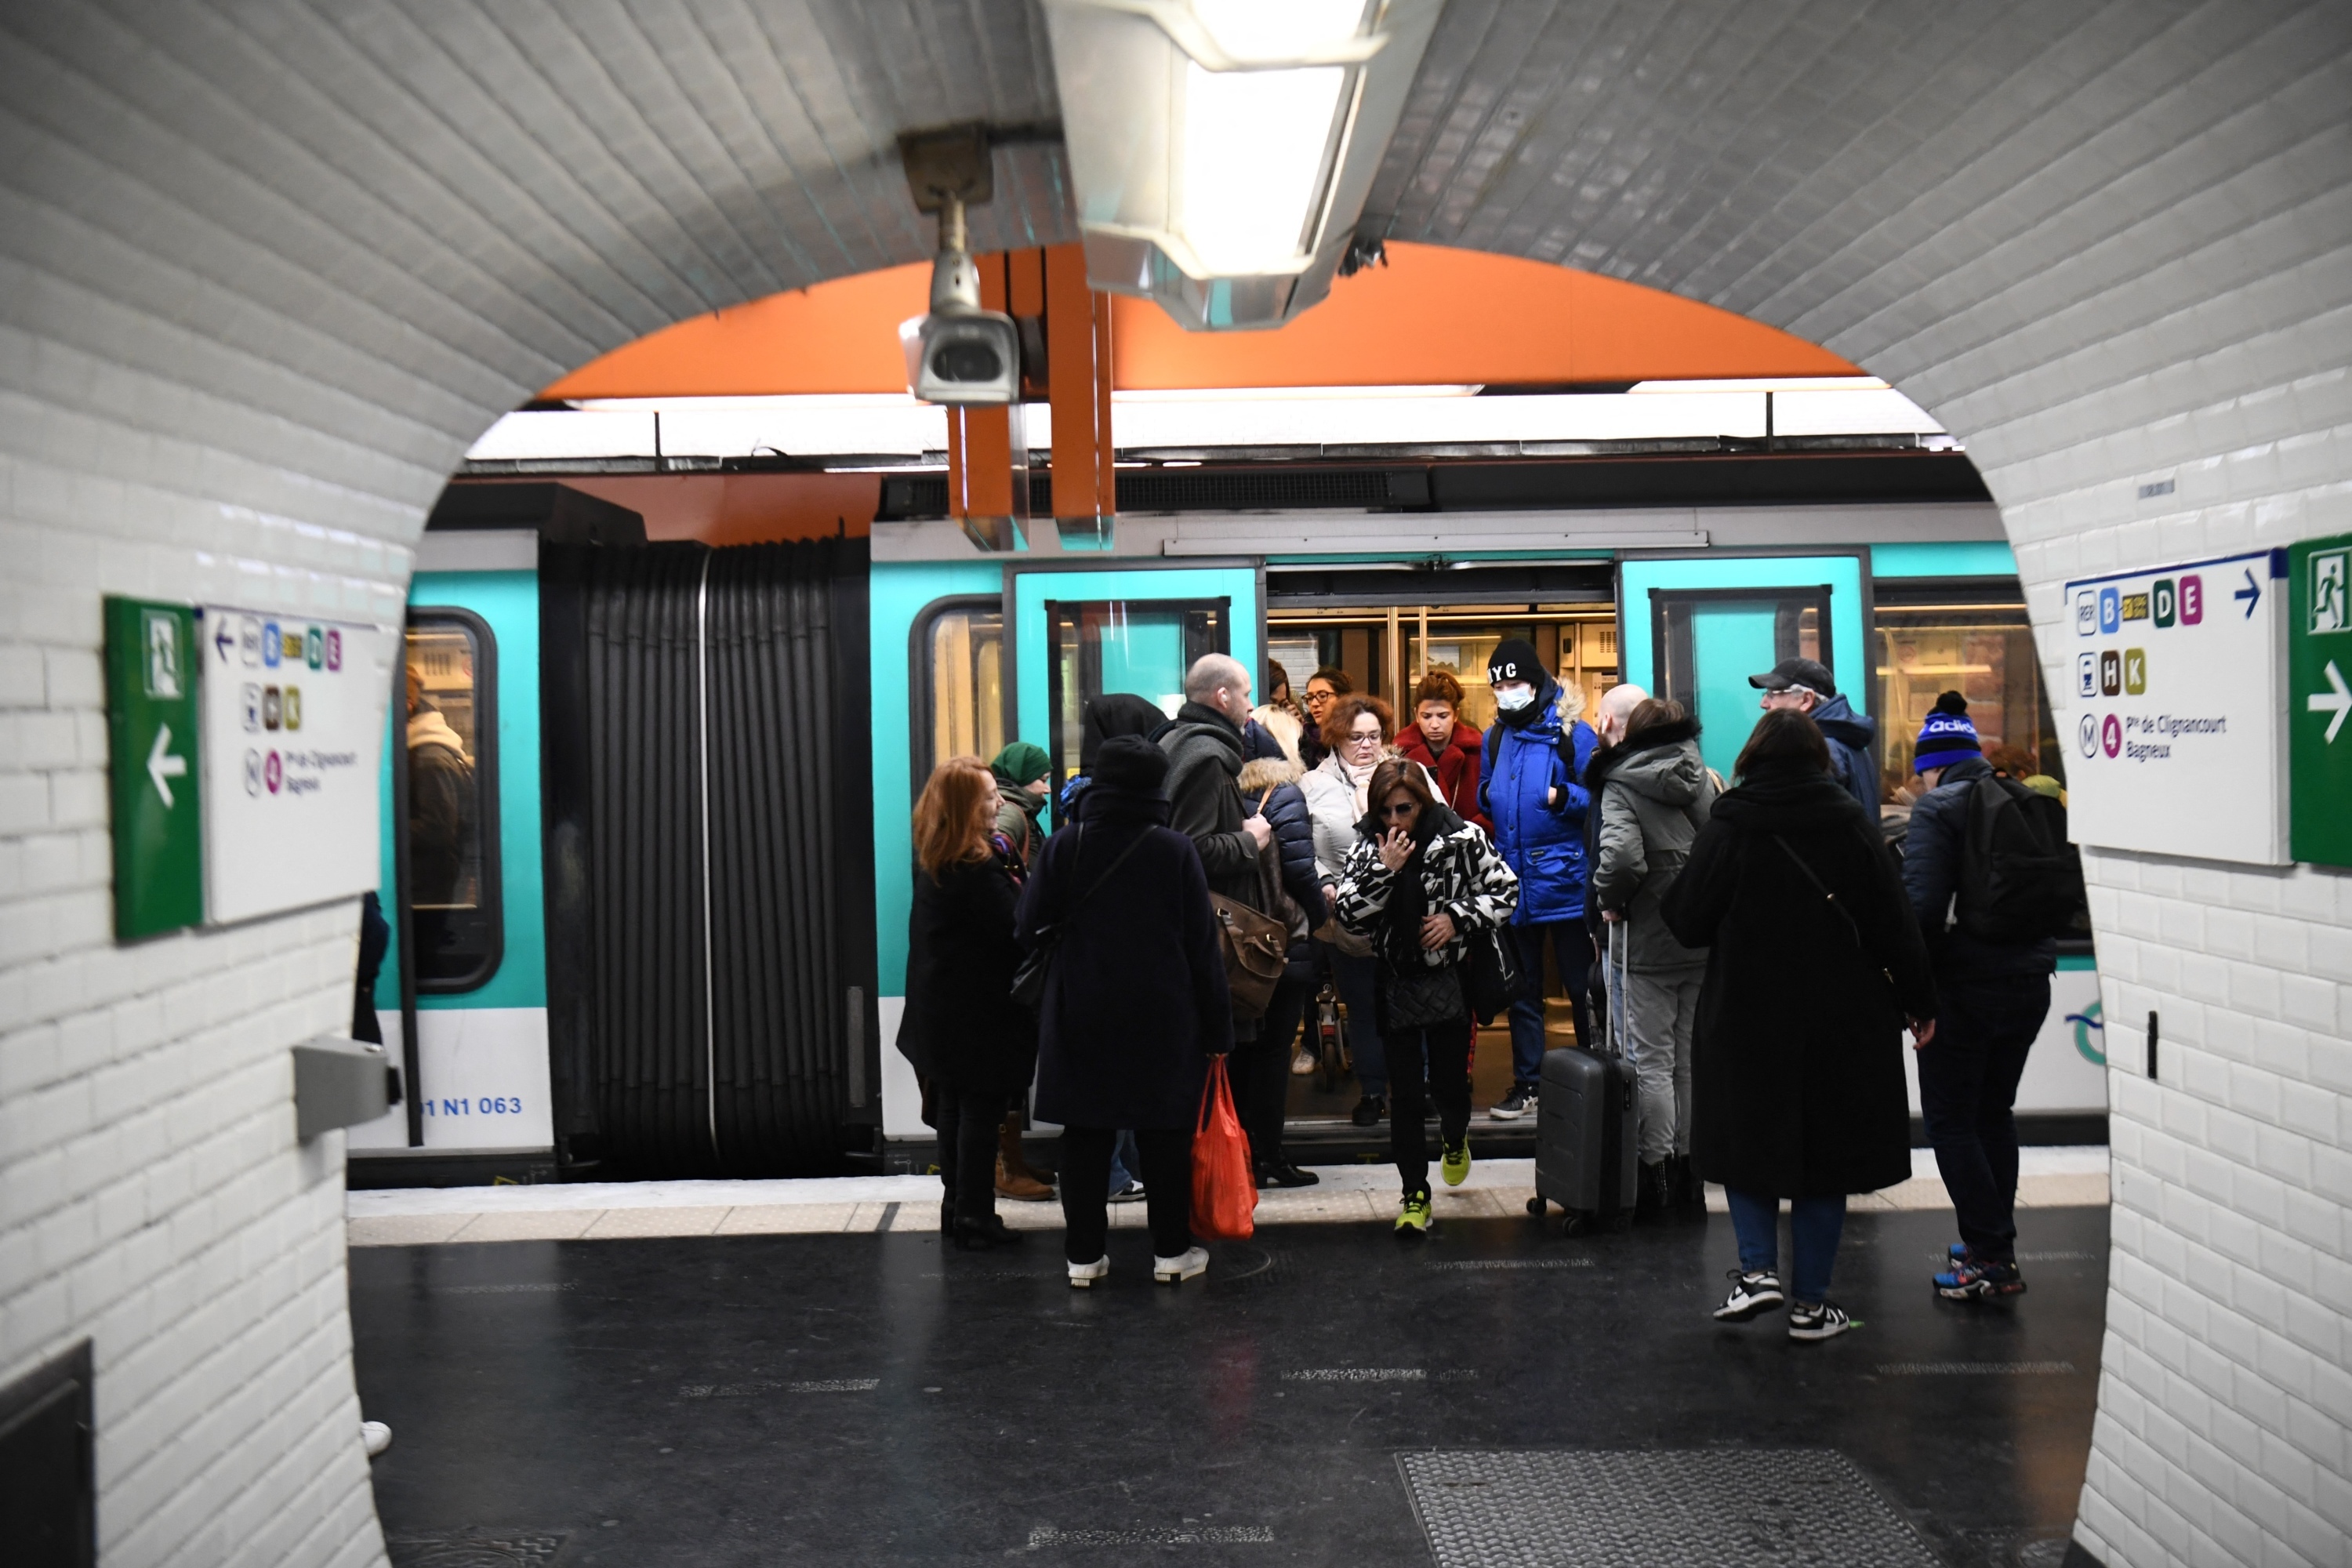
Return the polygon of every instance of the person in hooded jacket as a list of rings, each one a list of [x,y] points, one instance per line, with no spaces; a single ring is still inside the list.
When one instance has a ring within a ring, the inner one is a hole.
[[[1478,804],[1484,742],[1479,731],[1460,721],[1465,694],[1459,679],[1449,670],[1431,668],[1417,684],[1413,692],[1414,721],[1398,737],[1401,754],[1428,769],[1444,803],[1459,816],[1485,829],[1492,829]]]
[[[1315,1184],[1320,1178],[1291,1163],[1283,1152],[1283,1135],[1295,1042],[1320,977],[1316,951],[1308,931],[1323,916],[1322,885],[1317,874],[1312,825],[1306,801],[1297,784],[1301,771],[1297,763],[1277,756],[1245,762],[1237,781],[1244,809],[1263,816],[1273,827],[1273,840],[1262,852],[1261,879],[1276,882],[1291,905],[1292,938],[1286,968],[1253,1042],[1236,1046],[1231,1067],[1237,1113],[1248,1136],[1259,1186],[1296,1187]]]
[[[1832,671],[1815,660],[1795,658],[1780,661],[1772,670],[1748,678],[1750,686],[1764,692],[1759,705],[1767,710],[1789,708],[1811,717],[1830,748],[1832,776],[1874,817],[1879,810],[1879,779],[1869,752],[1876,733],[1875,719],[1855,711],[1837,690]]]
[[[417,905],[447,905],[467,896],[467,875],[478,856],[474,765],[461,737],[425,691],[420,674],[412,666],[405,674],[407,720],[405,732],[409,775],[409,866],[412,900]]]
[[[1357,825],[1372,813],[1368,789],[1376,768],[1389,753],[1391,710],[1377,695],[1349,693],[1326,703],[1323,727],[1324,760],[1299,781],[1310,816],[1318,875],[1323,885],[1322,908],[1328,913],[1336,910],[1337,893],[1357,838]],[[1346,1010],[1348,1045],[1360,1094],[1350,1119],[1359,1127],[1375,1126],[1387,1110],[1388,1073],[1376,1018],[1375,965],[1369,944],[1344,930],[1334,917],[1318,923],[1318,940],[1338,998]]]
[[[1596,953],[1584,924],[1587,874],[1585,825],[1590,798],[1581,780],[1598,737],[1580,717],[1582,694],[1565,689],[1540,663],[1531,644],[1517,637],[1500,642],[1489,660],[1489,677],[1497,705],[1497,721],[1486,736],[1478,797],[1496,847],[1518,879],[1521,892],[1511,926],[1521,984],[1509,1007],[1514,1082],[1507,1097],[1488,1112],[1496,1120],[1516,1120],[1536,1107],[1546,1042],[1544,955],[1549,943],[1573,1008],[1577,1039],[1587,1044],[1595,1038],[1589,1004],[1590,973]]]
[[[1015,742],[1004,747],[988,765],[998,787],[1000,801],[994,830],[1010,843],[1024,867],[1032,861],[1045,837],[1038,820],[1051,795],[1050,760],[1044,749],[1027,742]]]
[[[1788,708],[1763,714],[1737,761],[1737,786],[1721,795],[1660,910],[1666,929],[1686,948],[1709,950],[1695,1034],[1691,1155],[1698,1175],[1726,1186],[1739,1253],[1731,1290],[1714,1316],[1733,1323],[1788,1303],[1788,1334],[1801,1342],[1832,1338],[1853,1327],[1849,1316],[1827,1297],[1848,1196],[1907,1180],[1911,1168],[1902,1035],[1906,1020],[1922,1045],[1933,1040],[1936,1000],[1927,959],[1897,870],[1874,821],[1831,775],[1829,747],[1807,716]],[[1792,1289],[1784,1295],[1778,1263],[1778,1206],[1791,1200]]]
[[[1086,789],[1103,742],[1122,735],[1148,737],[1169,721],[1157,703],[1138,694],[1110,692],[1086,701],[1081,720],[1080,758],[1077,769],[1063,786],[1056,799],[1055,820],[1057,829],[1074,820],[1077,800]]]
[[[913,837],[917,864],[909,918],[905,1009],[898,1037],[898,1047],[926,1081],[940,1146],[943,1186],[942,1229],[961,1248],[1018,1243],[994,1212],[999,1132],[1007,1101],[1028,1088],[1036,1058],[1036,1021],[1012,997],[1012,981],[1023,957],[1014,939],[1014,913],[1022,890],[1022,867],[1007,843],[994,832],[998,800],[995,779],[974,757],[961,757],[938,766],[914,809]]]
[[[1423,1087],[1439,1108],[1443,1179],[1459,1186],[1472,1167],[1467,1131],[1471,1110],[1469,1067],[1474,1026],[1463,978],[1470,937],[1481,928],[1499,928],[1508,921],[1519,894],[1518,881],[1483,833],[1435,798],[1423,768],[1402,759],[1389,759],[1376,768],[1368,792],[1374,809],[1360,822],[1335,900],[1339,923],[1373,945],[1377,965],[1377,1006],[1391,1081],[1391,1150],[1403,1190],[1394,1230],[1405,1237],[1425,1235],[1432,1220]]]
[[[1016,940],[1030,949],[1053,945],[1039,1018],[1036,1113],[1063,1125],[1061,1189],[1069,1283],[1087,1289],[1107,1277],[1108,1181],[1118,1129],[1132,1129],[1139,1147],[1157,1280],[1172,1285],[1202,1273],[1209,1258],[1191,1237],[1192,1145],[1210,1056],[1230,1052],[1234,1043],[1230,998],[1205,876],[1193,839],[1169,827],[1168,754],[1149,741],[1125,735],[1104,742],[1073,826],[1051,837],[1024,889],[1015,921]]]
[[[1916,736],[1914,766],[1927,789],[1911,812],[1901,869],[1933,965],[1938,1001],[1937,1037],[1917,1054],[1924,1124],[1954,1209],[1961,1241],[1932,1284],[1941,1297],[1978,1301],[2021,1293],[2026,1288],[2015,1258],[2015,1197],[2020,1157],[2012,1107],[2028,1055],[2048,1013],[2056,945],[2051,938],[2002,943],[1980,939],[1957,926],[1954,907],[1967,854],[1969,808],[1978,787],[1999,787],[1960,692],[1941,693]]]
[[[1704,1186],[1689,1170],[1693,1039],[1707,952],[1685,946],[1666,926],[1660,911],[1714,805],[1717,791],[1697,747],[1698,724],[1677,703],[1643,697],[1616,721],[1617,739],[1596,752],[1586,772],[1596,826],[1590,895],[1606,923],[1624,926],[1624,1018],[1639,1095],[1636,1223],[1654,1223],[1673,1209],[1705,1216]],[[1613,728],[1608,721],[1615,690],[1603,699],[1604,736]]]

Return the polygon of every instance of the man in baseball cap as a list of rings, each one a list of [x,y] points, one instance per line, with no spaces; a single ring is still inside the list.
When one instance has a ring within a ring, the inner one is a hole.
[[[1868,751],[1875,733],[1875,721],[1868,715],[1854,712],[1843,696],[1838,695],[1832,672],[1818,661],[1802,658],[1782,659],[1769,671],[1749,677],[1749,684],[1764,692],[1759,704],[1762,709],[1792,708],[1811,717],[1828,740],[1833,776],[1875,820],[1879,810],[1878,780]]]

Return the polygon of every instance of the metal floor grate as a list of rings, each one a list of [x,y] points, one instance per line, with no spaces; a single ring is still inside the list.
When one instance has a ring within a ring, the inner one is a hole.
[[[1697,1568],[1707,1563],[1769,1568],[1936,1568],[1937,1558],[1848,1459],[1830,1449],[1421,1452],[1400,1455],[1400,1466],[1438,1568]]]

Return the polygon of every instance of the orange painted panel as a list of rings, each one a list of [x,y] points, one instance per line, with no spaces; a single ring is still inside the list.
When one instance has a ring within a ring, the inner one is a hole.
[[[1375,384],[1518,384],[1863,374],[1838,356],[1769,326],[1648,288],[1529,260],[1442,247],[1390,243],[1390,265],[1335,281],[1329,298],[1282,329],[1263,332],[1186,333],[1147,300],[1114,299],[1113,384],[1123,389]],[[906,389],[896,325],[926,307],[928,263],[830,281],[679,323],[612,353],[547,388],[548,398],[896,392]],[[990,272],[999,298],[1006,286],[1001,260]]]
[[[1395,384],[1517,384],[1864,374],[1834,353],[1747,318],[1641,286],[1534,261],[1441,247],[1391,242],[1388,265],[1334,280],[1329,298],[1276,331],[1214,333],[1184,331],[1150,301],[1117,297],[1114,381],[1118,389]]]
[[[841,279],[681,321],[608,353],[551,385],[541,395],[552,399],[906,392],[908,382],[896,331],[899,322],[927,310],[930,266],[926,262]]]

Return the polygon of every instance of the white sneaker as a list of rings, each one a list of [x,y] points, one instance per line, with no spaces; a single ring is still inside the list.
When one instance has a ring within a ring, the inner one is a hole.
[[[1109,1270],[1107,1255],[1089,1264],[1067,1263],[1069,1286],[1074,1289],[1089,1289],[1097,1281],[1106,1279]]]
[[[392,1442],[392,1433],[388,1425],[380,1421],[363,1420],[360,1425],[365,1454],[372,1459],[388,1449]]]
[[[1292,1076],[1310,1076],[1316,1071],[1318,1064],[1315,1053],[1302,1047],[1295,1052],[1290,1069]]]
[[[1156,1282],[1173,1285],[1204,1273],[1209,1260],[1208,1256],[1203,1248],[1195,1245],[1180,1257],[1168,1258],[1155,1256],[1153,1268]]]

